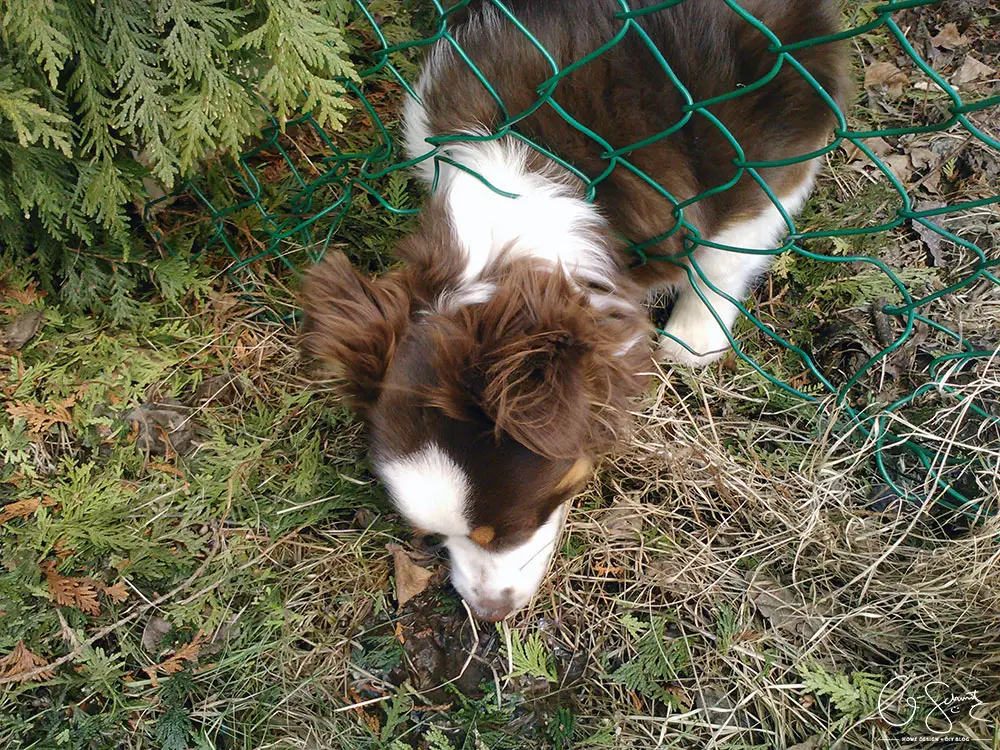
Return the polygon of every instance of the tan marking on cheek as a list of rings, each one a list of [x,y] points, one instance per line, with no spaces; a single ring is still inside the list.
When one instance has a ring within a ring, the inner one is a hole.
[[[494,539],[496,532],[494,528],[489,526],[480,526],[472,530],[469,535],[469,538],[478,545],[484,547],[487,545]]]
[[[575,487],[580,484],[589,477],[593,466],[592,462],[588,458],[580,457],[554,488],[554,492],[561,492]]]

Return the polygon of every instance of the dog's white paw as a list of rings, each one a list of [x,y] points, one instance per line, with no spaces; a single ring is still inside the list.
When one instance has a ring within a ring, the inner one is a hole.
[[[708,314],[707,319],[674,321],[672,316],[664,331],[683,342],[690,350],[669,336],[661,336],[659,346],[660,357],[664,361],[694,367],[704,367],[718,360],[730,350],[731,346],[726,334],[714,319]]]

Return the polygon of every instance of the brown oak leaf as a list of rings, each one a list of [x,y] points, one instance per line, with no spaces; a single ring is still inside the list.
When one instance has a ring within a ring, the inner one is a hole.
[[[878,62],[867,67],[865,71],[864,84],[866,90],[882,86],[892,98],[902,96],[903,88],[909,81],[908,75],[890,62]]]
[[[970,39],[958,31],[957,24],[953,22],[950,22],[945,24],[935,36],[930,39],[932,45],[941,49],[954,50],[961,47],[967,46],[971,43]]]
[[[952,77],[952,83],[960,86],[967,85],[980,80],[990,78],[996,74],[996,70],[971,56],[969,54],[961,67]]]

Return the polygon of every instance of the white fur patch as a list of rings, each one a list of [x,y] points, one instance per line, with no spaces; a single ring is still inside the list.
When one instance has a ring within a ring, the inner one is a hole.
[[[469,305],[478,304],[486,302],[492,297],[496,290],[495,284],[488,282],[477,282],[466,284],[461,287],[441,293],[436,301],[435,310],[442,313]]]
[[[499,552],[490,552],[466,537],[451,537],[445,541],[451,557],[452,584],[474,611],[481,615],[488,615],[498,602],[506,602],[505,608],[510,612],[525,606],[537,591],[549,566],[568,508],[568,503],[556,509],[546,523],[539,527],[530,539],[517,547]]]
[[[434,184],[445,197],[451,225],[466,255],[465,284],[471,284],[505,250],[511,258],[533,257],[563,268],[570,277],[611,288],[617,268],[600,232],[606,223],[592,204],[580,198],[570,183],[576,178],[552,161],[541,171],[529,169],[532,147],[512,137],[486,141],[454,141],[439,145],[437,154],[416,164],[417,175],[430,186]],[[426,141],[432,134],[428,114],[421,99],[444,66],[460,63],[448,43],[440,42],[432,46],[415,89],[418,98],[408,97],[404,106],[404,137],[408,159],[427,157],[436,148]],[[483,10],[465,30],[468,34],[488,35],[501,26],[496,10]],[[458,292],[447,301],[452,306],[467,297],[473,302],[484,301],[479,291],[468,295]],[[622,301],[612,295],[594,301],[598,307],[622,307]],[[489,131],[481,124],[470,124],[469,135],[483,136]],[[438,159],[439,156],[461,165],[463,170]]]
[[[662,357],[670,361],[695,366],[704,366],[720,358],[731,347],[726,333],[694,289],[683,281],[674,307],[664,331],[681,340],[698,354],[693,354],[669,337],[663,337],[660,348]],[[735,299],[743,300],[754,280],[767,270],[773,262],[775,256],[742,253],[702,246],[695,253],[694,258],[700,271],[714,286]],[[709,238],[713,242],[739,248],[758,250],[774,248],[789,230],[777,207],[770,203],[766,209],[752,219],[730,227]],[[739,314],[738,308],[708,287],[693,268],[694,282],[729,330]],[[790,217],[801,210],[812,190],[819,161],[809,176],[789,197],[779,199]]]
[[[388,488],[394,502],[401,514],[415,527],[434,534],[465,536],[471,529],[465,515],[465,506],[469,491],[469,481],[464,471],[443,451],[432,442],[415,453],[386,461],[376,461],[376,471]]]
[[[504,615],[524,606],[538,589],[550,562],[569,505],[564,503],[524,544],[499,552],[491,552],[472,541],[468,535],[472,530],[465,513],[469,492],[469,480],[465,473],[443,450],[433,443],[416,452],[400,458],[376,462],[376,471],[387,487],[397,508],[413,526],[426,532],[444,535],[451,559],[451,576],[454,587],[476,612],[484,616],[495,613],[499,602],[503,602]]]
[[[498,141],[453,143],[447,147],[448,156],[489,182],[442,162],[439,189],[444,191],[453,229],[468,256],[464,279],[472,281],[505,250],[511,258],[526,257],[537,258],[564,269],[569,276],[600,284],[610,285],[616,269],[599,232],[605,223],[593,206],[575,195],[570,187],[558,179],[553,170],[546,174],[528,169],[530,147],[509,137]],[[503,195],[496,190],[516,196]]]
[[[713,242],[734,247],[755,250],[772,248],[790,231],[777,207],[770,201],[766,208],[753,219],[728,228],[709,239]],[[799,187],[788,196],[779,199],[789,217],[793,217],[801,210],[813,189],[819,162],[815,161],[810,175]],[[762,256],[741,255],[748,258],[772,256]]]
[[[407,158],[411,160],[426,156],[434,150],[434,146],[425,140],[432,135],[427,114],[423,104],[419,99],[407,96],[405,101],[403,112],[403,133]],[[445,57],[451,54],[446,45],[437,44],[432,49],[425,63],[421,77],[413,89],[419,97],[426,90],[428,81],[433,80],[435,71],[440,69]],[[426,158],[414,166],[419,177],[429,186],[433,181],[435,169],[434,158]]]

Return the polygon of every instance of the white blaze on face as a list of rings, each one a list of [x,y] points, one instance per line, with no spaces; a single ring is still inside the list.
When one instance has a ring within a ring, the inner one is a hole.
[[[377,472],[387,486],[396,506],[412,525],[425,532],[449,536],[465,536],[472,530],[465,516],[465,505],[469,492],[469,481],[464,471],[443,451],[435,444],[431,443],[420,450],[402,457],[378,463]]]
[[[515,547],[496,552],[485,549],[466,537],[450,537],[445,541],[451,557],[453,585],[477,614],[486,619],[500,619],[507,614],[526,605],[537,591],[549,566],[568,507],[565,503],[555,510],[547,521],[526,541]]]
[[[560,506],[544,524],[526,541],[515,547],[496,552],[485,549],[468,537],[471,528],[465,511],[470,492],[470,481],[461,467],[436,445],[429,444],[419,451],[400,458],[377,462],[377,472],[386,485],[396,506],[412,525],[427,532],[443,535],[451,557],[453,585],[477,615],[487,619],[499,619],[528,603],[542,582],[566,514],[567,505]]]

